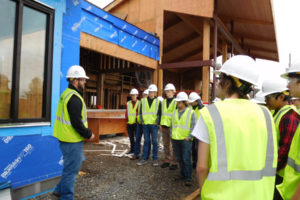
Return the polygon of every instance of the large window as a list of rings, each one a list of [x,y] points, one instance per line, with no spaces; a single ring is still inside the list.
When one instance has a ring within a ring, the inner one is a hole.
[[[54,10],[32,0],[6,0],[1,2],[0,11],[0,103],[0,124],[13,123],[49,121],[50,119],[51,92],[52,56],[53,30],[53,20]]]

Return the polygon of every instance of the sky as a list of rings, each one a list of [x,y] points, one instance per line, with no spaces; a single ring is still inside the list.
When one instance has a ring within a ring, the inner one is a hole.
[[[273,3],[273,10],[274,20],[276,32],[277,45],[279,54],[279,62],[268,61],[259,59],[257,59],[257,63],[261,66],[263,76],[268,76],[273,74],[282,73],[285,71],[289,64],[289,54],[291,53],[291,58],[292,63],[296,61],[300,61],[300,28],[298,20],[300,19],[300,14],[299,10],[300,6],[300,0],[271,0]],[[114,0],[88,0],[102,8]]]

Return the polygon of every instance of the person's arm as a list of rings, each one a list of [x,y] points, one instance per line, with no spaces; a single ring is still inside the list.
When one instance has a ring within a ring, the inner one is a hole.
[[[140,117],[140,121],[142,125],[144,124],[142,114],[142,100],[140,103],[140,114],[139,112]]]
[[[71,124],[76,131],[77,132],[83,137],[87,139],[88,139],[92,138],[93,134],[92,134],[91,130],[85,127],[82,121],[81,110],[82,112],[82,106],[83,106],[81,101],[76,95],[72,95],[67,105],[68,112],[70,117]]]
[[[193,111],[191,118],[191,132],[188,137],[188,138],[185,139],[190,140],[193,138],[192,134],[191,134],[195,126],[196,122],[196,116],[194,112]]]
[[[199,141],[198,148],[198,152],[197,169],[196,167],[198,181],[200,190],[200,195],[204,183],[208,175],[209,171],[209,165],[210,149],[210,145],[201,141]]]
[[[296,115],[295,111],[289,111],[281,120],[279,126],[280,136],[278,154],[278,160],[277,171],[279,171],[285,167],[287,163],[288,155],[290,147],[294,134],[295,133],[299,123],[299,119],[297,117],[297,113]]]

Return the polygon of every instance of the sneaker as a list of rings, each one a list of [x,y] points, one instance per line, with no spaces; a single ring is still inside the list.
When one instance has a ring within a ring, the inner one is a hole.
[[[135,152],[129,151],[125,154],[128,155],[133,155],[134,153]]]
[[[53,190],[52,195],[58,198],[61,196],[60,194],[54,191]]]
[[[129,159],[131,160],[135,160],[139,159],[139,157],[134,155]]]
[[[177,165],[173,164],[174,165],[170,165],[169,169],[171,170],[175,170],[179,167]]]
[[[186,180],[185,182],[185,186],[189,187],[192,186],[192,181],[190,180]]]
[[[157,160],[154,160],[153,163],[154,168],[155,167],[159,166],[159,164]]]
[[[147,160],[142,160],[144,159],[141,160],[138,162],[137,163],[138,166],[141,166],[146,164],[147,162]]]
[[[166,162],[164,162],[161,166],[161,168],[165,168],[169,167],[170,163]]]
[[[175,181],[181,181],[185,179],[184,177],[179,175],[180,176],[175,177],[174,180]]]

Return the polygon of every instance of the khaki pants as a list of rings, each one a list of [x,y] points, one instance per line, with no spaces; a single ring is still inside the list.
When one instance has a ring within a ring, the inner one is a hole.
[[[171,137],[170,128],[164,127],[162,127],[162,135],[164,150],[165,158],[166,162],[170,162],[171,163],[176,162],[176,158],[174,150],[172,147],[172,141]]]

